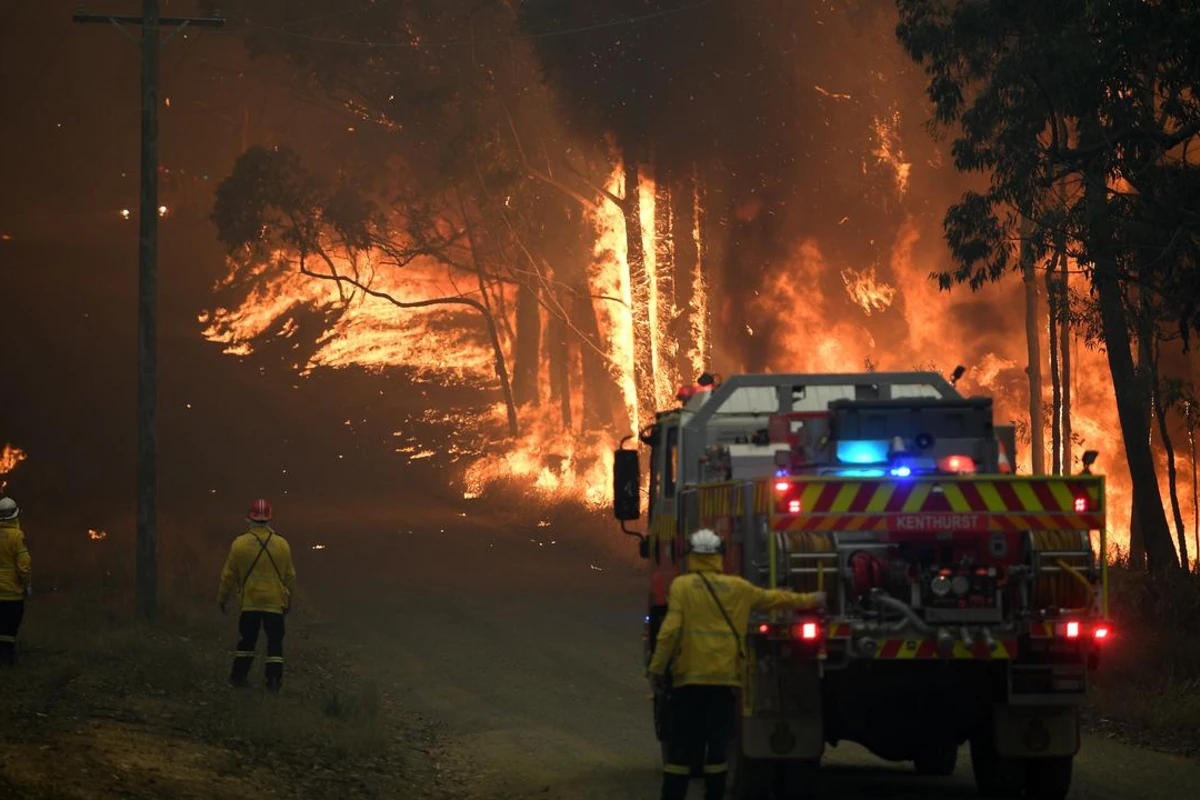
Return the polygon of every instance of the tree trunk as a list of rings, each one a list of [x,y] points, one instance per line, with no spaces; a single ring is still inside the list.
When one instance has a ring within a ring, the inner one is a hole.
[[[1147,325],[1151,312],[1144,294],[1140,298],[1139,310],[1135,320],[1137,343],[1137,357],[1135,371],[1140,397],[1148,398],[1144,403],[1144,413],[1147,433],[1146,438],[1148,447],[1153,454],[1153,430],[1156,382],[1147,378],[1151,374],[1154,355],[1152,328]],[[1131,525],[1130,550],[1131,559],[1138,568],[1145,568],[1147,559],[1143,525]],[[1155,472],[1155,483],[1157,487],[1157,476]]]
[[[675,251],[672,220],[673,212],[672,195],[673,173],[660,162],[655,165],[655,261],[654,280],[657,318],[654,322],[654,332],[656,339],[656,381],[659,388],[658,396],[662,395],[662,389],[672,392],[679,383],[679,374],[677,369],[678,351],[678,339],[673,335],[677,311],[675,301],[676,290]]]
[[[1189,564],[1186,530],[1183,519],[1178,495],[1177,478],[1177,466],[1175,460],[1175,453],[1168,423],[1168,404],[1164,401],[1159,372],[1159,344],[1156,338],[1154,344],[1155,355],[1152,364],[1152,378],[1156,387],[1153,396],[1154,411],[1167,460],[1168,486],[1176,532],[1180,562],[1186,569]]]
[[[1050,374],[1052,385],[1051,428],[1052,445],[1051,449],[1052,461],[1051,472],[1055,475],[1062,475],[1062,434],[1061,419],[1062,401],[1058,326],[1060,315],[1061,296],[1058,284],[1057,265],[1060,255],[1056,254],[1046,272],[1045,281],[1048,302]]]
[[[572,428],[573,420],[570,398],[570,386],[569,373],[570,365],[567,327],[564,321],[554,315],[549,321],[547,328],[547,341],[546,345],[548,353],[550,386],[550,402],[558,404],[563,429],[568,430]]]
[[[1200,474],[1197,467],[1196,426],[1194,401],[1189,399],[1186,406],[1187,414],[1187,429],[1190,446],[1192,481],[1194,547],[1193,551],[1196,557],[1195,567],[1198,574],[1200,574]]]
[[[693,333],[697,328],[694,318],[695,283],[699,266],[699,251],[696,239],[695,174],[691,168],[676,175],[673,182],[672,201],[672,235],[674,247],[674,303],[677,315],[672,330],[677,346],[676,368],[683,383],[692,383],[699,377],[698,366],[694,361],[697,344]]]
[[[1131,351],[1126,313],[1108,208],[1106,177],[1103,164],[1097,161],[1087,167],[1084,184],[1088,236],[1085,244],[1094,266],[1093,281],[1099,305],[1104,342],[1114,386],[1118,415],[1134,492],[1134,515],[1141,527],[1150,570],[1161,575],[1177,570],[1178,564],[1156,479],[1152,452],[1149,446],[1145,404],[1140,393]],[[1100,127],[1093,122],[1093,130]]]
[[[1026,325],[1028,364],[1031,449],[1031,468],[1034,475],[1045,475],[1045,458],[1042,398],[1042,373],[1040,357],[1040,329],[1037,298],[1036,266],[1031,247],[1028,243],[1029,227],[1028,222],[1023,222],[1021,229],[1021,263],[1025,287]]]
[[[573,308],[571,312],[572,318],[583,340],[581,344],[581,362],[583,390],[582,426],[584,430],[597,431],[609,431],[613,428],[615,403],[619,398],[607,362],[602,356],[603,343],[594,305],[586,286],[575,292]]]
[[[638,406],[637,412],[639,426],[642,419],[651,417],[656,411],[650,307],[650,277],[646,268],[641,219],[639,184],[639,164],[636,158],[625,155],[625,195],[623,208],[626,234],[627,258],[631,296],[631,306],[634,353],[634,376]]]
[[[537,406],[539,402],[538,371],[540,361],[541,311],[537,295],[537,290],[521,281],[517,289],[515,345],[513,389],[515,401],[518,406]]]
[[[458,199],[473,265],[477,276],[486,328],[493,351],[494,368],[500,384],[506,410],[509,434],[513,439],[519,435],[519,426],[517,410],[503,348],[492,309],[491,300],[486,281],[482,264],[480,260],[470,215],[460,192]]]
[[[1071,422],[1072,404],[1072,388],[1071,351],[1072,345],[1069,276],[1069,262],[1064,250],[1060,254],[1061,273],[1060,317],[1059,330],[1061,339],[1060,344],[1062,405],[1061,410],[1062,459],[1064,474],[1071,474],[1073,467],[1073,435]]]

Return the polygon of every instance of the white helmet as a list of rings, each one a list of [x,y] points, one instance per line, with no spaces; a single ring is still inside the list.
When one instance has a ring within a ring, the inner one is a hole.
[[[8,497],[0,498],[0,520],[8,520],[18,518],[20,510],[16,502],[12,499]]]
[[[721,538],[712,530],[706,528],[695,531],[690,538],[690,546],[692,554],[703,555],[719,554],[722,544]]]

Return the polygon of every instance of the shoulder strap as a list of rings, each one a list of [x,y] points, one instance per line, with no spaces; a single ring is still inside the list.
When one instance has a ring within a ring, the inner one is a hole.
[[[696,572],[697,576],[701,579],[722,615],[735,639],[738,647],[739,658],[745,659],[742,637],[738,632],[715,592],[711,584],[702,572]]]
[[[269,543],[274,534],[272,529],[265,540],[258,540],[257,536],[255,538],[259,546],[259,550],[243,578],[242,585],[243,591],[258,562],[262,555],[266,553],[277,575],[282,583],[282,577],[270,554],[267,549]]]

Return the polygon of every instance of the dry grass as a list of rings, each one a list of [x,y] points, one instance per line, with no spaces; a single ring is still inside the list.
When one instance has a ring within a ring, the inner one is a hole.
[[[17,785],[14,797],[231,797],[244,796],[242,784],[250,774],[290,788],[300,796],[392,796],[388,788],[398,781],[419,781],[423,768],[412,761],[415,739],[428,749],[427,733],[405,726],[404,715],[390,705],[377,683],[364,679],[326,630],[308,631],[309,619],[290,619],[287,645],[288,663],[283,692],[275,696],[258,687],[237,691],[226,685],[235,630],[234,616],[220,617],[207,590],[204,603],[175,601],[165,606],[156,625],[148,626],[130,620],[128,591],[115,589],[101,595],[102,581],[92,581],[89,590],[36,594],[28,606],[19,667],[2,676],[6,690],[0,693],[0,717],[18,723],[0,727],[0,786]],[[137,776],[149,782],[140,787],[105,777],[100,783],[64,785],[58,772],[119,778],[132,755],[153,766]],[[251,678],[261,682],[263,663],[260,655]],[[69,764],[52,760],[55,753],[70,753]],[[177,587],[167,597],[186,594]],[[19,775],[8,765],[21,763]]]
[[[1124,738],[1159,747],[1200,756],[1200,581],[1193,577],[1172,582],[1120,567],[1111,570],[1111,608],[1117,636],[1106,645],[1105,656],[1095,680],[1094,709],[1098,717],[1097,724]]]

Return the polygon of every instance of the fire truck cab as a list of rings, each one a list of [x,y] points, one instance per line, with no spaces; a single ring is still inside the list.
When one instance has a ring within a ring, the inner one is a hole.
[[[1079,740],[1078,709],[1111,628],[1107,614],[1103,477],[1088,474],[1050,477],[1013,475],[1014,428],[994,425],[991,399],[961,396],[940,374],[914,373],[739,375],[680,394],[681,407],[660,413],[638,437],[645,450],[618,449],[614,469],[614,512],[623,525],[641,517],[641,462],[649,471],[649,528],[640,545],[651,571],[644,634],[648,661],[662,620],[671,579],[687,569],[687,535],[701,527],[713,528],[725,541],[725,570],[763,587],[828,592],[828,606],[822,613],[758,614],[748,628],[739,718],[730,753],[734,797],[754,798],[811,791],[825,746],[854,740],[888,761],[910,761],[923,774],[948,775],[955,770],[961,745],[968,742],[976,784],[983,797],[1065,797]],[[662,699],[655,703],[655,728],[661,733]]]

